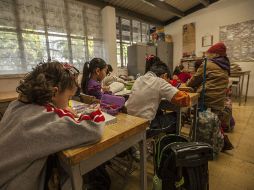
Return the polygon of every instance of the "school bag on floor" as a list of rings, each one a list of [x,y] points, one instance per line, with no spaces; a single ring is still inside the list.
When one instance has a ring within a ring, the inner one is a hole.
[[[176,135],[165,135],[158,140],[155,146],[154,153],[154,161],[155,175],[153,181],[153,190],[175,190],[179,188],[191,190],[204,190],[208,189],[208,160],[212,160],[213,151],[211,146],[205,143],[193,142],[188,142],[186,138]]]
[[[214,157],[215,156],[217,156],[222,149],[224,145],[224,137],[221,131],[220,126],[221,124],[219,119],[217,115],[214,113],[208,110],[199,113],[198,124],[196,136],[197,141],[202,142],[204,142],[210,144],[213,148]]]
[[[206,73],[206,69],[207,59],[205,59],[204,62],[204,66],[203,85],[201,97],[201,106],[198,118],[198,122],[196,134],[196,140],[199,142],[204,142],[209,144],[213,147],[213,151],[214,157],[221,151],[224,145],[224,137],[220,129],[221,123],[217,115],[209,110],[210,109],[205,110],[204,102],[205,100],[205,91]]]
[[[234,129],[235,123],[235,121],[233,117],[232,110],[232,101],[230,97],[226,97],[224,104],[224,108],[222,112],[223,116],[222,115],[223,120],[221,124],[221,126],[224,132],[230,132]]]

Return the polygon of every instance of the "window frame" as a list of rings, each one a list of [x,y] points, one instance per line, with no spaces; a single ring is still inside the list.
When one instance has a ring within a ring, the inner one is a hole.
[[[123,16],[116,15],[116,19],[118,23],[118,29],[116,25],[116,29],[119,30],[119,40],[116,33],[116,44],[119,44],[120,46],[120,59],[121,63],[119,64],[117,60],[117,64],[118,68],[119,66],[123,68],[126,67],[127,67],[128,63],[124,63],[124,55],[123,46],[127,44],[131,45],[139,42],[134,42],[133,33],[133,21],[138,22],[139,22],[139,28],[140,42],[142,43],[146,43],[150,41],[151,39],[150,35],[147,34],[147,37],[148,41],[143,42],[142,24],[146,24],[148,27],[148,29],[152,29],[150,28],[156,26],[149,23],[139,20],[131,18],[121,17]],[[129,20],[130,24],[130,42],[124,42],[122,36],[122,19]],[[128,58],[128,55],[127,56]]]

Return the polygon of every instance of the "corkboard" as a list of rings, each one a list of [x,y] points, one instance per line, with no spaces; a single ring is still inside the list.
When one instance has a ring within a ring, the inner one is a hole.
[[[227,54],[230,60],[233,61],[254,61],[254,20],[249,20],[251,21],[247,21],[243,22],[220,27],[220,41],[224,42],[227,48]]]
[[[193,53],[195,54],[196,47],[195,30],[195,23],[189,23],[191,24],[187,24],[183,25],[183,55],[185,56],[192,55]]]

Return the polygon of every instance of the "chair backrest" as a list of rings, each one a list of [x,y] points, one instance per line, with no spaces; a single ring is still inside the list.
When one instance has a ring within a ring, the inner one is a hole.
[[[186,87],[179,87],[178,89],[182,91],[193,93],[194,91],[194,89],[190,87],[184,86]]]

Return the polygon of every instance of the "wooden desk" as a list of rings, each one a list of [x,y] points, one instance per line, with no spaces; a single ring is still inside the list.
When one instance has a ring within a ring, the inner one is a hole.
[[[0,103],[13,101],[13,100],[17,99],[18,95],[18,93],[14,91],[12,92],[1,92],[0,95]]]
[[[17,99],[18,95],[18,93],[17,93],[13,91],[14,92],[1,92],[0,95],[0,120],[1,120],[4,114],[4,113],[8,106],[10,102],[16,99]]]
[[[69,174],[71,178],[73,190],[82,190],[82,175],[90,171],[96,167],[109,160],[120,153],[126,150],[135,144],[139,143],[140,147],[141,158],[140,162],[141,174],[141,188],[139,189],[146,190],[147,188],[146,165],[146,129],[149,125],[149,121],[144,119],[132,116],[125,114],[120,113],[116,116],[117,118],[117,122],[118,123],[106,126],[105,129],[102,140],[94,145],[87,146],[66,150],[58,154],[60,158],[63,166]]]
[[[178,88],[179,90],[191,93],[194,93],[194,89],[190,87],[186,86],[186,83],[182,83]]]
[[[190,104],[186,107],[182,107],[172,104],[168,101],[165,107],[165,109],[168,109],[177,112],[177,127],[176,131],[178,135],[180,135],[181,129],[181,113],[182,113],[184,109],[193,107],[194,109],[194,113],[193,124],[190,133],[190,139],[191,141],[195,141],[196,139],[197,120],[198,116],[197,112],[198,110],[198,105],[199,93],[188,93],[190,97]]]
[[[230,74],[230,78],[238,78],[239,82],[239,86],[240,88],[238,96],[239,104],[240,107],[241,103],[242,95],[244,80],[246,74],[247,76],[246,90],[245,95],[245,103],[247,102],[247,98],[249,85],[250,72],[252,71],[241,71],[239,72],[231,72]]]

